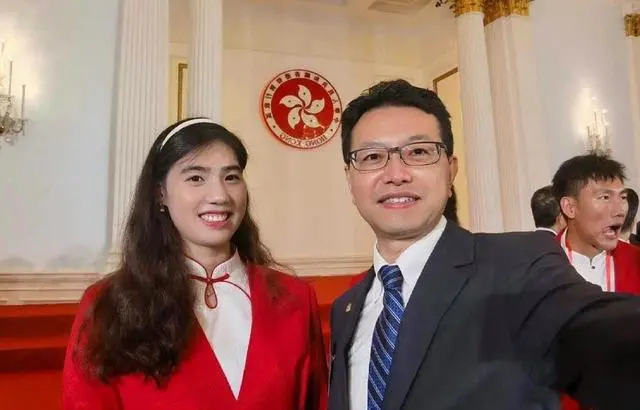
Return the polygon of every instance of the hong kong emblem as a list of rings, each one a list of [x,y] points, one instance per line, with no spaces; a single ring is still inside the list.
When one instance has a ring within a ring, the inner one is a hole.
[[[312,71],[304,69],[292,69],[279,74],[269,81],[262,92],[261,101],[261,114],[265,124],[273,136],[282,142],[293,147],[303,149],[310,149],[318,147],[330,141],[339,129],[342,110],[341,100],[336,90],[326,78]]]

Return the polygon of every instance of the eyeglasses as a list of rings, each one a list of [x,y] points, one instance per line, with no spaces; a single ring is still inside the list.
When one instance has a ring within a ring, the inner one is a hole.
[[[421,142],[410,143],[401,147],[385,148],[386,147],[365,148],[352,151],[349,155],[351,164],[357,171],[372,171],[384,168],[388,163],[392,153],[398,152],[403,162],[409,166],[424,166],[433,164],[439,161],[442,152],[447,150],[443,142],[427,141]]]

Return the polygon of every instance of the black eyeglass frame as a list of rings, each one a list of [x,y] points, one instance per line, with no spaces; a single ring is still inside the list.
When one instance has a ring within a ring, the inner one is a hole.
[[[400,158],[405,165],[414,167],[417,166],[428,166],[436,163],[441,159],[443,151],[447,155],[446,150],[446,146],[443,142],[437,141],[415,141],[401,146],[397,146],[389,148],[387,147],[368,147],[355,150],[349,152],[349,164],[355,169],[362,172],[376,171],[385,168],[388,164],[392,154],[397,152]],[[423,164],[409,164],[403,156],[403,152],[406,148],[420,144],[424,144],[435,145],[438,149],[438,158],[431,162]],[[386,151],[386,160],[383,165],[373,169],[359,169],[355,161],[356,157],[359,152],[367,151],[370,150],[375,150]]]

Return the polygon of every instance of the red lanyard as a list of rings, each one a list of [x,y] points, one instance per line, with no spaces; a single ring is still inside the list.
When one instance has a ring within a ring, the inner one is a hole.
[[[613,264],[611,252],[605,251],[605,281],[606,279],[605,287],[604,291],[615,291],[614,287],[613,270]],[[572,250],[570,246],[568,238],[568,235],[565,231],[565,244],[567,251],[569,261],[573,264]]]

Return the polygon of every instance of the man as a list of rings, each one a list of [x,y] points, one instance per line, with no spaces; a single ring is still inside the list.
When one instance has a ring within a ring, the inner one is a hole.
[[[567,227],[558,238],[570,262],[583,278],[607,291],[614,291],[640,294],[640,249],[620,240],[619,236],[628,211],[627,190],[624,185],[626,177],[623,165],[605,155],[594,153],[571,158],[562,164],[553,177],[553,189],[567,223]]]
[[[559,204],[553,193],[551,184],[535,191],[531,198],[530,204],[536,230],[550,233],[555,237],[558,233],[564,229],[566,225],[564,218],[561,213]]]
[[[620,235],[620,239],[624,241],[632,244],[637,245],[638,241],[638,234],[632,232],[635,226],[635,220],[637,215],[639,204],[639,199],[638,195],[635,190],[628,188],[626,190],[626,195],[628,206],[628,210],[622,225]]]
[[[442,215],[457,171],[449,113],[435,93],[400,80],[377,84],[350,103],[342,117],[342,148],[346,176],[355,206],[376,235],[372,268],[332,306],[330,409],[439,410],[492,410],[553,409],[559,406],[558,390],[569,391],[590,406],[610,409],[637,408],[640,375],[640,302],[637,298],[604,292],[579,277],[554,239],[534,233],[472,234],[447,221]]]
[[[628,191],[624,186],[625,176],[624,165],[602,154],[591,153],[586,155],[573,157],[562,164],[554,175],[552,188],[568,226],[557,237],[571,264],[584,279],[598,286],[604,290],[640,294],[640,249],[619,240],[619,236],[624,228],[625,217],[629,214]],[[563,397],[563,410],[573,410],[581,407],[568,397]]]

